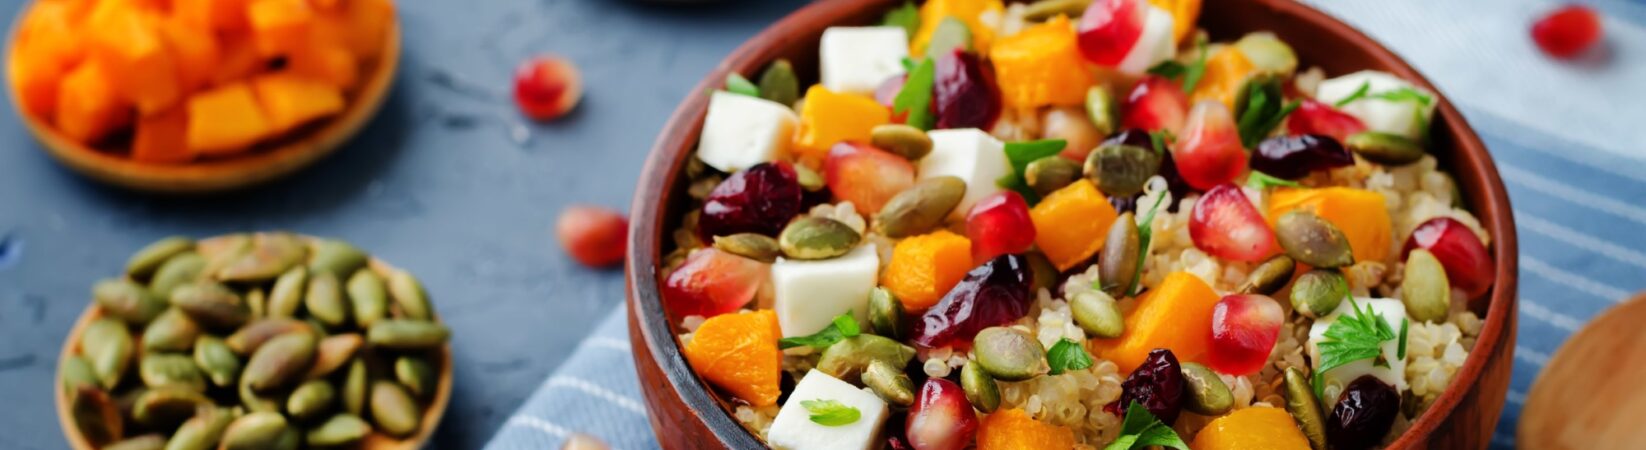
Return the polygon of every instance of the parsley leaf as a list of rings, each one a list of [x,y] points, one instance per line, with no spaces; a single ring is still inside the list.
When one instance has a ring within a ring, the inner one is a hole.
[[[1014,171],[997,180],[998,186],[1018,192],[1025,200],[1031,206],[1039,202],[1040,196],[1026,185],[1025,176],[1027,166],[1034,161],[1044,158],[1057,155],[1067,144],[1065,140],[1059,139],[1049,139],[1033,141],[1009,142],[1005,144],[1004,151]]]
[[[1140,239],[1139,254],[1137,261],[1136,274],[1126,292],[1130,295],[1136,295],[1139,291],[1141,276],[1144,264],[1147,258],[1152,236],[1152,222],[1162,203],[1169,194],[1164,192],[1158,194],[1154,203],[1147,214],[1138,224],[1138,232]]]
[[[1148,69],[1146,73],[1169,79],[1176,79],[1181,77],[1186,73],[1187,68],[1183,63],[1173,60],[1165,60]]]
[[[1403,318],[1399,332],[1397,354],[1397,358],[1403,360],[1406,358],[1408,338],[1407,340],[1408,333],[1409,319]]]
[[[1370,89],[1370,84],[1369,81],[1364,83],[1348,96],[1336,102],[1333,106],[1339,108],[1346,106],[1348,104],[1366,97]]]
[[[931,105],[933,98],[933,88],[935,76],[935,63],[929,59],[921,60],[909,73],[906,82],[893,101],[893,113],[898,114],[907,114],[906,124],[925,130],[931,130],[935,125],[936,119],[931,110]]]
[[[1407,101],[1413,102],[1425,107],[1429,106],[1433,101],[1433,97],[1423,92],[1412,87],[1403,87],[1398,89],[1369,95],[1366,97],[1396,102]]]
[[[1398,338],[1395,332],[1380,314],[1376,313],[1368,304],[1363,310],[1351,295],[1347,299],[1352,309],[1352,314],[1344,314],[1337,318],[1327,329],[1324,334],[1324,340],[1318,344],[1320,356],[1319,367],[1315,372],[1315,388],[1317,395],[1321,395],[1323,388],[1323,374],[1335,368],[1360,360],[1379,358],[1382,353],[1381,343]]]
[[[760,97],[759,89],[756,85],[746,78],[736,72],[728,74],[725,84],[726,91],[736,94],[744,95],[754,97]]]
[[[1106,446],[1103,450],[1128,450],[1150,446],[1168,447],[1180,450],[1189,450],[1188,446],[1176,433],[1170,426],[1163,423],[1137,402],[1133,401],[1127,406],[1120,435],[1117,439]]]
[[[903,5],[888,12],[884,17],[881,24],[883,26],[892,26],[904,28],[908,37],[912,38],[917,34],[920,24],[919,10],[912,1],[905,1]]]
[[[1260,171],[1253,170],[1249,175],[1245,185],[1247,187],[1261,190],[1273,187],[1281,186],[1288,187],[1302,187],[1299,183],[1295,181],[1287,180],[1272,176]]]
[[[1206,48],[1208,44],[1205,38],[1197,39],[1196,46],[1199,54],[1194,62],[1187,64],[1174,60],[1166,60],[1148,69],[1147,73],[1171,80],[1181,80],[1182,90],[1186,93],[1192,93],[1197,84],[1205,76],[1207,60],[1209,53]]]
[[[1249,81],[1238,98],[1245,100],[1236,104],[1237,129],[1243,145],[1247,148],[1255,148],[1277,127],[1281,124],[1288,115],[1301,104],[1295,100],[1286,102],[1278,79],[1274,78]]]
[[[834,318],[830,326],[812,335],[784,338],[779,341],[779,348],[784,349],[802,346],[807,346],[819,349],[824,349],[846,338],[858,336],[861,332],[860,326],[855,319],[852,312],[848,312]]]
[[[1064,337],[1050,348],[1047,353],[1047,358],[1050,369],[1049,375],[1058,375],[1073,370],[1085,369],[1091,367],[1094,363],[1091,357],[1079,342]]]
[[[801,405],[808,411],[810,420],[821,425],[833,427],[848,425],[856,422],[862,417],[859,409],[843,404],[836,400],[802,400]]]

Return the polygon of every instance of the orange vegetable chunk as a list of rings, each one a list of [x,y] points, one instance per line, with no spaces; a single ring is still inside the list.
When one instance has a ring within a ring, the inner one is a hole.
[[[27,54],[29,63],[54,66],[58,70],[65,72],[87,56],[89,48],[82,25],[87,8],[84,3],[71,1],[35,1],[24,13],[18,24],[13,43],[14,55],[20,50]]]
[[[1236,410],[1227,415],[1214,419],[1196,435],[1190,447],[1195,450],[1243,450],[1254,449],[1277,450],[1310,450],[1310,444],[1289,413],[1279,408],[1271,407],[1252,407]]]
[[[96,60],[88,60],[66,75],[58,92],[55,119],[56,126],[65,136],[82,143],[92,143],[129,124],[132,116],[129,104],[119,95],[112,73]]]
[[[1037,246],[1060,271],[1066,270],[1086,260],[1101,249],[1107,237],[1108,229],[1118,216],[1117,212],[1090,180],[1083,178],[1050,194],[1030,210],[1031,219],[1035,226]]]
[[[238,82],[195,94],[189,98],[187,105],[188,122],[187,131],[187,141],[189,149],[201,154],[211,155],[237,152],[272,134],[276,131],[263,111],[249,84]]]
[[[216,71],[220,69],[219,45],[214,35],[209,31],[191,26],[175,18],[159,21],[159,31],[168,48],[173,55],[179,80],[186,91],[195,91],[207,86]]]
[[[781,335],[775,313],[771,309],[733,314],[724,314],[708,318],[693,334],[683,349],[684,356],[697,374],[715,386],[754,406],[766,406],[775,405],[780,394],[780,378],[782,354],[777,345]]]
[[[1192,33],[1201,10],[1202,0],[1149,0],[1149,3],[1170,13],[1173,17],[1175,42],[1181,43]]]
[[[18,100],[24,113],[49,120],[55,113],[59,94],[58,89],[66,69],[56,64],[44,63],[37,58],[28,57],[26,48],[16,47],[8,58],[7,72]]]
[[[972,48],[981,53],[987,51],[992,43],[994,27],[985,25],[982,18],[985,12],[998,16],[1004,11],[1004,3],[1000,0],[929,0],[920,6],[920,27],[912,38],[910,55],[925,55],[927,45],[938,27],[945,17],[953,17],[964,23],[972,34]]]
[[[359,80],[359,64],[350,50],[341,44],[321,42],[317,39],[311,39],[310,44],[303,49],[288,55],[288,71],[313,79],[323,81],[336,88],[346,91],[351,90]]]
[[[171,0],[173,16],[188,24],[200,30],[221,31],[238,31],[245,30],[248,26],[247,9],[247,0]]]
[[[210,85],[219,86],[244,80],[265,69],[267,61],[257,50],[251,37],[247,35],[234,35],[219,40],[219,60],[218,67],[212,72]]]
[[[868,142],[871,131],[875,126],[888,123],[890,119],[890,110],[867,96],[836,93],[817,84],[807,90],[801,112],[801,124],[796,143],[796,149],[802,161],[812,167],[818,167],[834,144],[844,141]]]
[[[1295,209],[1308,209],[1334,225],[1342,231],[1349,242],[1355,261],[1374,261],[1385,262],[1393,254],[1394,238],[1392,222],[1383,195],[1369,190],[1345,187],[1328,187],[1312,189],[1283,188],[1270,193],[1268,200],[1268,219],[1272,227],[1280,216]]]
[[[934,305],[974,267],[971,257],[971,243],[968,238],[946,230],[939,230],[928,234],[910,237],[898,242],[894,248],[892,257],[881,277],[881,283],[910,311],[924,310]]]
[[[395,19],[395,6],[388,0],[347,0],[342,3],[341,17],[345,24],[347,42],[351,51],[357,56],[364,59],[376,58],[383,50],[388,38],[388,32]]]
[[[1255,66],[1238,47],[1230,45],[1221,47],[1208,57],[1204,74],[1191,96],[1191,102],[1210,100],[1221,102],[1232,111],[1236,109],[1234,104],[1239,93],[1246,83],[1256,72]]]
[[[247,9],[247,15],[257,49],[261,55],[269,57],[288,54],[307,46],[309,38],[309,25],[313,20],[315,13],[306,0],[252,0]]]
[[[279,132],[283,132],[311,121],[339,113],[344,109],[344,101],[340,89],[328,83],[287,73],[279,73],[259,76],[252,81],[253,89],[271,128]]]
[[[1003,409],[988,415],[983,419],[977,437],[977,450],[1064,450],[1073,449],[1075,445],[1075,438],[1072,430],[1065,427],[1038,422],[1021,409]]]
[[[1059,16],[1049,21],[1027,28],[1017,34],[998,40],[990,52],[1004,103],[1010,108],[1027,109],[1051,105],[1084,105],[1086,91],[1096,82],[1094,76],[1084,68],[1084,61],[1078,47],[1076,35],[1067,18]]]
[[[188,116],[186,108],[175,107],[156,115],[144,117],[138,120],[132,146],[132,160],[139,162],[165,164],[190,162],[196,154],[188,148],[187,135]]]
[[[94,54],[112,74],[117,74],[114,80],[119,91],[133,102],[142,114],[151,114],[170,108],[181,99],[183,92],[175,63],[160,35],[156,17],[123,1],[106,0],[98,3],[88,17],[87,27],[91,36]]]
[[[1121,337],[1110,339],[1094,339],[1093,344],[1102,358],[1115,362],[1120,373],[1131,373],[1144,361],[1150,351],[1159,348],[1169,349],[1180,362],[1201,362],[1205,360],[1209,347],[1213,309],[1220,297],[1214,290],[1198,277],[1187,272],[1175,272],[1168,275],[1164,282],[1138,297],[1137,306],[1124,318],[1125,328]]]

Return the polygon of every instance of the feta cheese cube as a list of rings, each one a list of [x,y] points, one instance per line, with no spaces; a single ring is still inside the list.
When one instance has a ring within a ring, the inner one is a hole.
[[[867,323],[868,298],[876,283],[879,265],[879,257],[873,244],[865,244],[839,257],[822,260],[800,260],[780,258],[772,265],[771,272],[775,295],[774,308],[784,337],[804,336],[813,334],[829,326],[835,317],[852,311],[859,323]]]
[[[1144,74],[1148,69],[1172,57],[1175,50],[1175,37],[1174,20],[1170,13],[1145,1],[1142,5],[1146,8],[1143,30],[1137,41],[1118,65],[1117,70],[1123,73],[1136,76]]]
[[[711,95],[707,114],[698,145],[697,157],[706,164],[720,171],[730,173],[764,162],[787,158],[790,144],[800,120],[791,107],[764,99],[715,90]]]
[[[767,442],[778,450],[864,450],[878,447],[878,433],[889,415],[884,401],[874,394],[816,370],[810,370],[797,384],[775,418],[767,434]],[[826,426],[810,421],[810,412],[800,403],[811,400],[832,400],[859,410],[860,418],[856,422],[838,426]]]
[[[832,91],[842,93],[871,94],[885,80],[904,71],[902,60],[908,56],[908,34],[902,27],[831,27],[825,30],[821,38],[820,51],[821,85]]]
[[[1013,169],[1004,151],[1004,143],[980,129],[958,129],[934,130],[927,134],[933,142],[933,150],[918,162],[918,178],[923,179],[941,176],[956,176],[966,183],[966,191],[961,201],[949,216],[952,221],[963,218],[977,201],[986,196],[1002,190],[997,181],[1012,173]]]
[[[1392,133],[1414,139],[1421,138],[1437,104],[1434,94],[1392,74],[1370,70],[1365,70],[1322,81],[1319,85],[1315,97],[1320,101],[1332,105],[1353,95],[1365,85],[1367,96],[1350,102],[1338,109],[1361,120],[1370,130]],[[1431,99],[1427,104],[1416,100],[1404,99],[1393,100],[1369,97],[1376,95],[1410,88]]]
[[[1337,386],[1339,394],[1342,388],[1363,375],[1372,375],[1403,392],[1407,385],[1404,375],[1406,361],[1398,358],[1399,336],[1382,344],[1382,359],[1387,361],[1387,366],[1377,366],[1372,359],[1357,361],[1334,368],[1323,374],[1323,379],[1327,386]],[[1399,299],[1373,298],[1355,298],[1355,302],[1364,310],[1369,309],[1380,316],[1398,334],[1402,321],[1407,318],[1404,305]],[[1331,313],[1315,321],[1311,327],[1306,345],[1316,369],[1322,361],[1318,347],[1327,329],[1343,314],[1353,314],[1351,303],[1345,300]],[[1337,400],[1334,396],[1326,404],[1335,405]]]

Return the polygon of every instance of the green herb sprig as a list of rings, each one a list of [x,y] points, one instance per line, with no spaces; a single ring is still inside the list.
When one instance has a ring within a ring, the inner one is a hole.
[[[731,93],[749,96],[758,98],[760,94],[759,88],[751,81],[739,74],[734,72],[727,75],[725,86],[725,90]]]
[[[1069,371],[1090,368],[1094,363],[1093,359],[1079,342],[1064,337],[1051,347],[1047,353],[1047,358],[1050,369],[1049,375],[1058,375]]]
[[[1020,194],[1030,206],[1039,203],[1040,196],[1026,184],[1025,177],[1027,166],[1034,161],[1044,158],[1057,155],[1066,147],[1067,141],[1060,139],[1047,139],[1032,141],[1011,142],[1005,143],[1004,150],[1013,170],[997,181],[997,185],[1003,188],[1012,190]]]
[[[1129,450],[1154,446],[1167,447],[1179,450],[1190,450],[1188,445],[1182,439],[1169,425],[1165,424],[1155,417],[1145,408],[1133,400],[1127,406],[1120,435],[1116,440],[1105,446],[1103,450]]]
[[[786,349],[803,346],[807,346],[817,349],[824,349],[844,339],[861,335],[861,329],[852,312],[848,312],[834,318],[829,326],[818,332],[810,335],[785,338],[779,340],[779,349]]]
[[[1186,93],[1192,93],[1200,80],[1204,77],[1208,57],[1207,40],[1203,37],[1196,41],[1198,56],[1195,61],[1187,65],[1175,60],[1166,60],[1148,69],[1147,73],[1173,80],[1181,80],[1182,90]]]
[[[1368,305],[1363,309],[1354,299],[1351,294],[1347,298],[1353,313],[1342,315],[1328,327],[1324,334],[1324,340],[1318,344],[1321,359],[1314,375],[1314,388],[1317,396],[1323,396],[1325,372],[1356,361],[1379,358],[1382,354],[1382,342],[1400,338],[1380,314],[1376,312]]]
[[[1246,100],[1243,105],[1237,105],[1238,116],[1237,129],[1244,148],[1255,148],[1301,104],[1298,100],[1285,101],[1278,79],[1271,78],[1266,80],[1255,80],[1246,84],[1240,97]]]
[[[909,71],[906,82],[893,101],[893,113],[898,114],[907,114],[906,124],[925,130],[930,130],[935,126],[936,118],[931,111],[931,105],[933,98],[933,88],[935,80],[935,63],[928,58],[920,61]]]
[[[810,420],[818,424],[831,427],[835,427],[847,425],[857,422],[861,417],[861,413],[859,409],[844,404],[836,400],[804,400],[799,403],[808,411]]]
[[[1301,187],[1301,184],[1295,181],[1287,180],[1272,176],[1260,171],[1253,170],[1248,176],[1245,186],[1251,188],[1262,190],[1274,187]]]
[[[1146,215],[1138,224],[1138,232],[1140,240],[1139,253],[1135,273],[1140,275],[1134,277],[1126,292],[1133,296],[1137,295],[1140,289],[1140,281],[1143,267],[1147,257],[1152,237],[1152,220],[1159,210],[1162,203],[1170,193],[1163,192],[1158,194],[1155,201]]]
[[[918,9],[912,1],[905,1],[903,5],[888,12],[884,17],[882,21],[882,26],[893,26],[905,29],[908,37],[912,39],[917,33],[921,23]]]

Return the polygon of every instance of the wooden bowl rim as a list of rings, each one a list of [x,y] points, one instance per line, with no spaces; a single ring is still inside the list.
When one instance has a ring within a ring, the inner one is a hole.
[[[70,139],[44,120],[27,111],[8,70],[7,87],[13,107],[30,133],[54,159],[78,173],[107,184],[140,191],[176,194],[201,194],[234,190],[268,182],[293,173],[336,151],[364,128],[382,107],[392,87],[401,57],[402,43],[399,19],[390,20],[385,44],[366,81],[352,97],[340,114],[313,124],[303,126],[276,139],[277,144],[235,156],[196,161],[183,164],[153,164],[136,162],[130,158],[101,151]],[[11,53],[15,51],[16,37],[22,22],[34,3],[30,1],[12,21],[6,44],[7,66],[14,63]]]
[[[441,421],[449,403],[454,381],[451,345],[449,341],[439,350],[437,361],[440,375],[437,382],[435,394],[426,407],[417,433],[405,439],[395,439],[377,431],[374,425],[373,432],[361,443],[361,448],[373,450],[409,450],[421,448],[431,437]],[[52,381],[52,386],[59,424],[70,447],[75,450],[94,450],[99,447],[91,445],[79,431],[70,413],[67,394],[61,385],[64,362],[74,354],[85,329],[91,323],[102,316],[104,312],[95,302],[88,302],[88,306],[79,317],[64,341],[59,355],[57,372]],[[375,257],[370,257],[368,265],[374,272],[384,276],[400,269]],[[132,366],[135,367],[141,348],[134,348]],[[303,235],[304,240],[313,241],[320,238]],[[440,322],[439,315],[431,310],[436,322]],[[128,367],[128,377],[134,369]]]
[[[837,24],[866,8],[883,8],[894,3],[889,0],[854,0],[812,3],[778,21],[739,46],[696,85],[669,119],[645,161],[632,204],[626,272],[629,314],[633,315],[648,352],[667,380],[669,389],[700,418],[721,443],[732,448],[758,448],[766,445],[743,428],[716,400],[683,358],[673,325],[667,319],[660,297],[658,272],[662,245],[668,235],[667,200],[694,148],[707,108],[707,96],[697,94],[717,88],[730,73],[753,73],[811,24]],[[1470,207],[1493,238],[1495,277],[1481,331],[1470,354],[1446,391],[1387,449],[1425,448],[1427,438],[1436,432],[1470,392],[1495,353],[1513,337],[1518,281],[1518,243],[1508,195],[1487,147],[1448,98],[1425,77],[1396,54],[1358,30],[1306,4],[1292,0],[1249,0],[1251,7],[1261,7],[1334,35],[1372,55],[1364,66],[1380,66],[1435,93],[1441,100],[1435,113],[1457,139],[1445,154],[1450,155],[1449,174],[1476,174],[1479,183],[1468,186],[1458,180],[1460,190],[1478,193],[1485,201]]]

